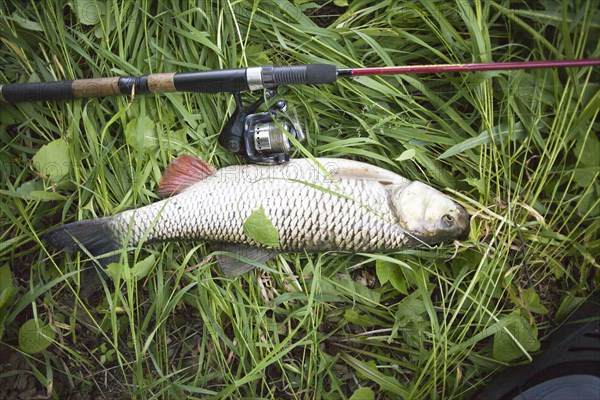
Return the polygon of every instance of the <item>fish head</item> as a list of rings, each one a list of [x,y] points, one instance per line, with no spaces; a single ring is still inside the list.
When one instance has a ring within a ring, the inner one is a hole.
[[[415,181],[406,186],[400,187],[393,191],[393,204],[401,226],[409,233],[427,244],[433,244],[448,240],[467,237],[470,227],[470,216],[462,206],[456,203],[439,191],[425,184]]]

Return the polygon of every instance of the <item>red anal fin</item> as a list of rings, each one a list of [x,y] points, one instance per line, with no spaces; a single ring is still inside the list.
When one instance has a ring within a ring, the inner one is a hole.
[[[201,180],[214,174],[217,170],[210,164],[193,156],[187,155],[182,155],[173,160],[168,166],[161,178],[158,189],[157,194],[162,197],[169,197],[180,193],[184,190]]]

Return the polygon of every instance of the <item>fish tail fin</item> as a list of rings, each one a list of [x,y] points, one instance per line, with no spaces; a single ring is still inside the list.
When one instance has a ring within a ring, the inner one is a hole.
[[[68,252],[84,251],[97,258],[103,266],[118,259],[118,255],[114,255],[115,251],[122,247],[122,243],[115,234],[110,225],[110,217],[100,218],[80,221],[67,224],[54,228],[42,235],[42,240],[54,247]],[[103,257],[102,256],[109,253],[114,254]]]
[[[41,239],[53,247],[68,252],[82,251],[95,258],[94,266],[83,269],[81,279],[84,283],[81,288],[80,295],[84,298],[88,298],[97,292],[102,288],[102,281],[107,278],[104,268],[113,262],[119,262],[120,256],[117,252],[122,246],[122,242],[110,226],[110,217],[106,217],[75,222],[54,228],[42,235]]]

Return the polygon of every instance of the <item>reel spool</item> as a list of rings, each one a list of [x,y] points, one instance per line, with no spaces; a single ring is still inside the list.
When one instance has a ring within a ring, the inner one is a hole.
[[[283,99],[276,102],[266,112],[256,113],[258,107],[275,95],[275,91],[269,91],[265,97],[260,99],[244,109],[240,94],[234,93],[237,108],[224,127],[219,137],[219,143],[229,151],[246,157],[251,163],[262,164],[280,164],[289,161],[289,153],[292,148],[290,137],[292,137],[300,142],[305,142],[305,136],[297,117],[291,118],[287,112],[287,103]]]

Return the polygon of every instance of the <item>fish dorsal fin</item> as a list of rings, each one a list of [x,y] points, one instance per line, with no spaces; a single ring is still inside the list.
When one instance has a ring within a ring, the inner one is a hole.
[[[324,158],[322,159],[318,159],[332,175],[333,177],[341,179],[358,179],[373,180],[377,181],[383,185],[405,185],[411,182],[410,180],[397,174],[382,168],[365,163],[352,160],[342,159]]]
[[[214,174],[216,170],[212,165],[198,158],[188,155],[182,155],[173,160],[168,166],[161,178],[158,189],[157,194],[162,197],[168,197],[179,193],[201,180]]]
[[[234,277],[245,274],[261,264],[263,264],[274,257],[277,253],[273,250],[258,248],[237,244],[224,244],[218,247],[220,250],[224,252],[217,255],[217,261],[224,275],[228,277]]]

